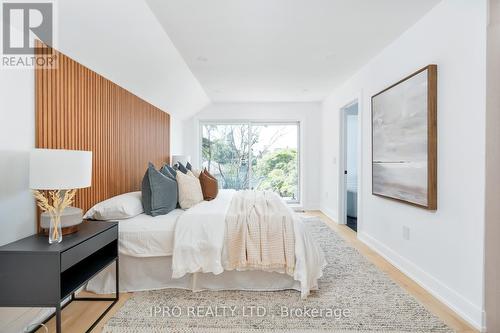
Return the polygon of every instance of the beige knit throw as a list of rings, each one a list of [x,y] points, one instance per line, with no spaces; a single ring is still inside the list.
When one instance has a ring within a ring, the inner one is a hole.
[[[280,197],[273,192],[265,191],[244,190],[236,193],[232,200],[226,217],[225,244],[225,254],[226,258],[224,268],[228,270],[258,270],[283,273],[293,276],[295,265],[295,240],[292,213]]]

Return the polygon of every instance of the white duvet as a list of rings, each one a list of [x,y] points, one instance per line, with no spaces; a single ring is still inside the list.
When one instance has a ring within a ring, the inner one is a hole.
[[[180,278],[186,274],[200,272],[218,274],[224,272],[223,257],[225,222],[225,217],[235,191],[231,190],[221,190],[215,200],[202,202],[186,211],[178,218],[175,231],[172,265],[172,278]],[[302,298],[308,297],[310,290],[318,289],[318,281],[326,264],[322,250],[313,240],[304,225],[302,220],[292,212],[294,223],[295,245],[295,258],[296,262],[294,274],[294,280],[299,281],[301,288],[301,294]]]

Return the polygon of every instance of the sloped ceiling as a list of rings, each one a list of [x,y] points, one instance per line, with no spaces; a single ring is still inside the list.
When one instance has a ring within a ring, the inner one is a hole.
[[[56,2],[56,21],[57,37],[53,45],[62,52],[154,105],[168,112],[178,119],[186,118],[197,112],[210,102],[204,90],[144,0],[64,0]]]
[[[321,101],[339,84],[345,80],[429,11],[439,0],[146,0],[187,63],[200,82],[212,101],[260,102],[293,101]]]
[[[441,0],[255,0],[105,0],[65,0],[56,2],[58,32],[54,47],[179,119],[185,119],[196,113],[211,102],[274,102],[321,101],[339,84],[350,76],[433,7]]]

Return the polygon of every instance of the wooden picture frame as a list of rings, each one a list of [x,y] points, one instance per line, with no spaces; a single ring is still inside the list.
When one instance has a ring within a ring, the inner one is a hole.
[[[376,94],[371,97],[372,117],[372,194],[430,210],[437,210],[437,65],[428,65]]]

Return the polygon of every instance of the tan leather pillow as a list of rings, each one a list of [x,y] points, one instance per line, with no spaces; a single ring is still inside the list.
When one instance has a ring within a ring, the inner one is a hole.
[[[205,172],[205,175],[215,180],[217,180],[214,176],[210,174],[206,168],[204,168],[203,171],[204,174]]]
[[[216,179],[205,170],[204,171],[200,173],[199,179],[201,186],[204,200],[210,201],[216,198],[218,193],[218,183]]]

